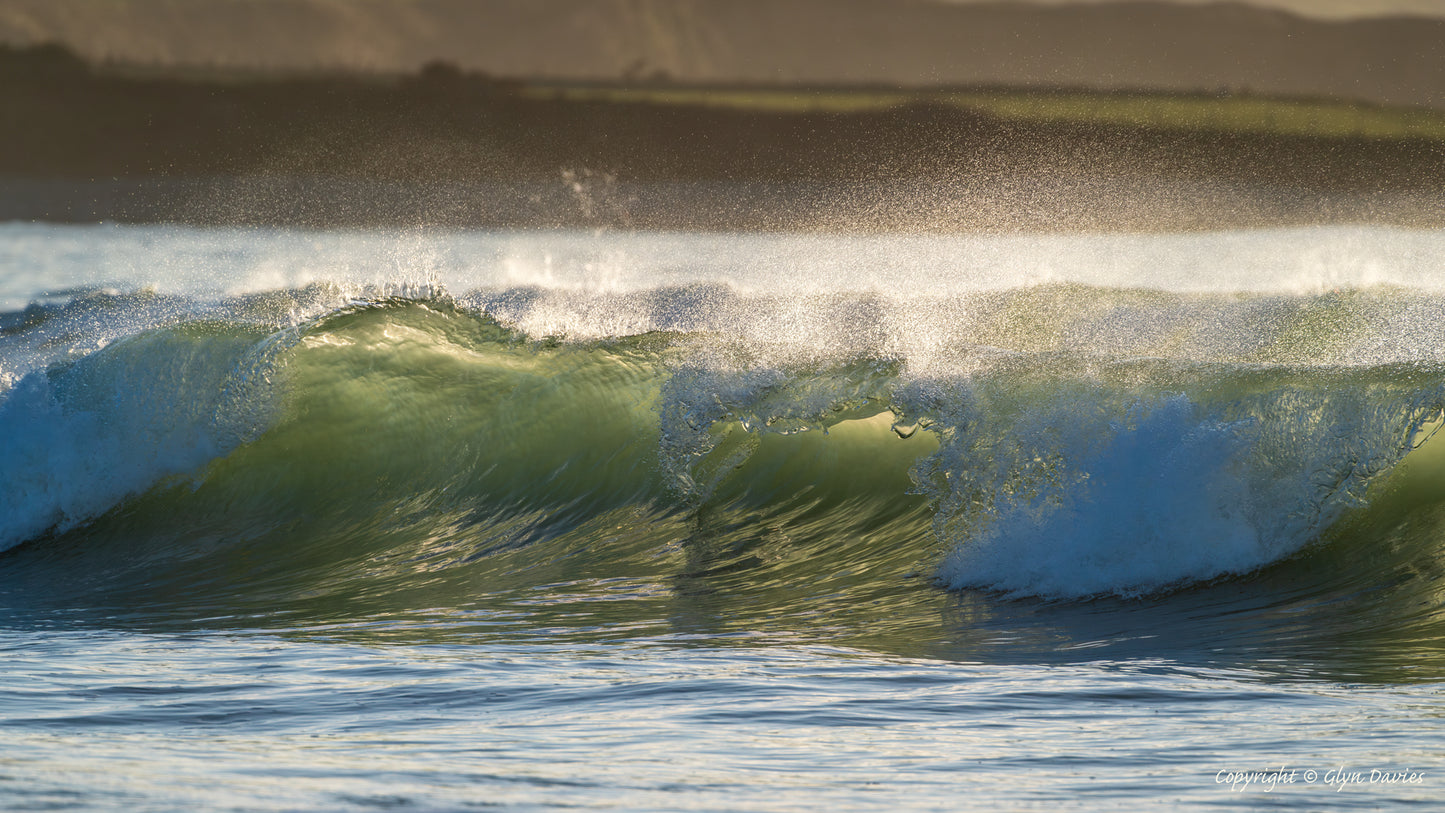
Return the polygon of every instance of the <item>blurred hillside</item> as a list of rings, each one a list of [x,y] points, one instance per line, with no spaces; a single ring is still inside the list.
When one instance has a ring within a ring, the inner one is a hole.
[[[500,76],[575,80],[662,79],[681,82],[936,85],[994,85],[1181,92],[1247,91],[1257,94],[1332,98],[1445,109],[1445,20],[1424,18],[1312,19],[1240,4],[1180,5],[1155,1],[1048,6],[1019,3],[949,3],[920,0],[204,0],[0,0],[0,43],[62,42],[88,59],[147,64],[295,70],[333,69],[407,73],[434,59]]]

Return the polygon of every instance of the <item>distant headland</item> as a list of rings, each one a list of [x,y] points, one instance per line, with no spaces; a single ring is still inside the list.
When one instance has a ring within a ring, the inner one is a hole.
[[[941,0],[403,0],[6,0],[0,4],[0,42],[16,46],[59,42],[91,62],[310,72],[319,70],[407,73],[439,60],[466,70],[513,78],[606,82],[650,78],[683,83],[932,86],[987,85],[1187,93],[1228,91],[1270,96],[1330,98],[1365,103],[1445,108],[1445,15],[1341,18],[1307,17],[1260,5],[1220,2],[1186,4],[1157,0],[1043,4],[1021,0],[959,3]],[[1297,4],[1338,10],[1350,0]],[[1382,3],[1354,1],[1359,8],[1380,8]]]

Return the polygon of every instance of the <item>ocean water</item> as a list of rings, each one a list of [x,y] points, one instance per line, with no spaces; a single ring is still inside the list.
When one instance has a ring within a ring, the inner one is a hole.
[[[1215,233],[951,236],[217,229],[0,223],[0,807],[13,810],[807,810],[1437,808],[1445,794],[1445,441],[1431,440],[1445,410],[1445,232],[1343,226]]]

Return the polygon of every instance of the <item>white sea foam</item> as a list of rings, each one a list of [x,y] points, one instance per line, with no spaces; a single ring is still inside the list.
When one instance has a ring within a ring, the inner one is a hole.
[[[1105,427],[1078,422],[1061,430],[1070,448],[1048,450],[1061,456],[1050,482],[992,495],[995,502],[989,516],[979,518],[973,538],[959,542],[940,567],[940,578],[952,587],[985,587],[1017,596],[1077,597],[1103,593],[1138,594],[1184,581],[1251,571],[1286,554],[1299,539],[1271,535],[1258,522],[1258,514],[1283,507],[1258,505],[1251,496],[1248,454],[1251,423],[1201,422],[1188,398],[1175,395],[1145,409],[1142,405],[1122,422]],[[1059,420],[1074,422],[1074,415],[1058,415]]]
[[[1114,398],[1046,395],[1014,416],[977,415],[951,431],[938,455],[921,466],[921,482],[937,496],[940,508],[935,528],[951,549],[940,567],[939,580],[953,588],[984,588],[1016,597],[1079,598],[1102,594],[1134,596],[1226,575],[1248,573],[1292,555],[1321,537],[1347,510],[1361,503],[1375,479],[1402,460],[1417,429],[1439,414],[1442,396],[1438,380],[1430,390],[1413,392],[1366,384],[1327,389],[1334,382],[1280,381],[1275,389],[1204,405],[1176,392],[1138,399],[1121,413]]]
[[[152,288],[163,294],[231,295],[302,286],[319,281],[361,285],[411,280],[441,283],[450,291],[521,288],[618,293],[706,283],[725,283],[743,292],[776,295],[864,292],[904,299],[1057,283],[1183,292],[1316,294],[1332,290],[1389,285],[1436,292],[1445,290],[1445,231],[1371,226],[1324,226],[1186,234],[1041,234],[851,235],[558,232],[352,231],[158,226],[76,226],[0,223],[0,311],[18,310],[34,299],[71,289],[111,286],[123,290]]]
[[[69,364],[26,375],[0,401],[0,545],[0,551],[50,530],[61,531],[96,517],[125,498],[142,492],[168,477],[195,472],[248,437],[264,417],[265,370],[269,346],[241,338],[204,340],[162,331],[141,335]]]

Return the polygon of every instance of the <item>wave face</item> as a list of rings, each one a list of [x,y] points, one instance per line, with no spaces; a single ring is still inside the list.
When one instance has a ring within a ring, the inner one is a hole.
[[[550,268],[523,280],[507,262],[491,261],[494,277],[466,289],[438,280],[337,280],[245,290],[78,287],[0,316],[0,547],[15,590],[63,603],[89,591],[194,604],[227,595],[226,613],[311,605],[344,595],[349,607],[464,606],[482,593],[509,594],[517,607],[544,584],[553,603],[572,586],[590,602],[689,591],[700,579],[843,595],[854,613],[864,597],[884,609],[907,575],[962,594],[1060,601],[1166,595],[1294,573],[1293,596],[1360,591],[1436,567],[1440,480],[1426,440],[1445,412],[1445,295],[1426,285],[1259,289],[1121,286],[1065,280],[1026,285],[890,289],[846,279],[829,290],[818,274],[753,286],[720,279],[652,285],[598,271],[599,284],[581,285]],[[1334,558],[1363,564],[1320,576],[1317,564]]]

